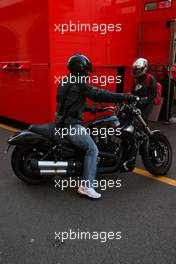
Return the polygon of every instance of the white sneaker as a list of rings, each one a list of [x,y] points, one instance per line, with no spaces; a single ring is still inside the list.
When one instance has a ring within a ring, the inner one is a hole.
[[[89,197],[94,199],[98,199],[101,198],[101,194],[97,192],[96,192],[94,188],[83,187],[79,187],[77,191],[79,194],[88,196]]]

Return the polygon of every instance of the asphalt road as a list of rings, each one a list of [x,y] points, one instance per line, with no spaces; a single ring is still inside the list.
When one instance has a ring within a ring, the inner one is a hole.
[[[0,131],[0,144],[1,148],[0,157],[0,264],[7,264],[80,264],[84,263],[95,264],[175,264],[176,256],[176,187],[172,185],[150,179],[133,173],[127,174],[111,175],[111,178],[122,179],[122,187],[109,189],[101,192],[103,196],[101,200],[95,201],[79,197],[74,189],[67,189],[62,191],[54,187],[54,183],[38,186],[28,186],[16,178],[13,173],[10,164],[11,151],[7,154],[3,153],[7,146],[7,138],[13,133],[2,129]],[[119,240],[110,240],[104,243],[99,240],[67,240],[62,243],[55,239],[55,233],[71,230],[75,231],[102,232],[122,232],[122,238]],[[175,162],[176,140],[175,136],[176,132],[176,126],[160,126],[172,143],[174,154],[174,159],[172,167],[167,177],[176,180],[175,170],[176,166]],[[138,167],[142,167],[140,159],[138,161]]]

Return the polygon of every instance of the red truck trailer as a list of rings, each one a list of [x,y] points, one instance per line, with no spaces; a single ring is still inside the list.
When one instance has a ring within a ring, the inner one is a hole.
[[[130,69],[132,63],[135,58],[139,56],[146,57],[152,66],[151,71],[155,74],[158,79],[165,79],[164,68],[170,79],[171,77],[173,66],[176,65],[176,24],[175,20],[176,16],[176,1],[162,0],[163,1],[141,0],[69,0],[65,1],[53,0],[0,0],[0,34],[1,38],[0,45],[0,115],[9,118],[27,123],[41,123],[53,120],[55,108],[55,99],[56,89],[60,76],[67,75],[66,62],[71,55],[75,53],[83,53],[90,57],[94,64],[95,68],[95,74],[98,76],[121,76],[121,83],[109,83],[104,87],[98,83],[97,86],[111,90],[111,91],[126,92],[131,90],[132,80]],[[93,25],[97,25],[97,30],[96,27],[92,28]]]

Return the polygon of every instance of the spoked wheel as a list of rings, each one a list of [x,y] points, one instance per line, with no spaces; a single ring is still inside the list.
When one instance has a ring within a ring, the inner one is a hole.
[[[23,181],[30,184],[39,184],[47,182],[51,177],[46,175],[44,176],[40,174],[39,170],[35,170],[35,171],[31,169],[31,162],[33,159],[40,160],[47,154],[48,150],[47,148],[36,145],[23,145],[19,146],[16,146],[14,150],[13,150],[11,162],[13,170],[18,178]]]
[[[144,147],[144,152],[142,156],[142,158],[145,168],[152,174],[156,176],[165,175],[169,170],[171,166],[172,162],[172,149],[170,144],[168,140],[164,135],[160,133],[155,133],[157,134],[152,135],[147,142]]]

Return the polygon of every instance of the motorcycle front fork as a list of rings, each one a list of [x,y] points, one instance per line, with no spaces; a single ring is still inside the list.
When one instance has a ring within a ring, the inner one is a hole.
[[[153,133],[157,131],[156,130],[154,131],[151,130],[148,125],[142,117],[141,115],[137,115],[137,118],[143,126],[145,131],[148,136],[151,136],[155,134]],[[156,145],[156,149],[155,147],[154,153],[155,159],[158,155],[157,147],[159,147],[160,150],[163,151],[163,147],[160,143],[160,142],[157,141],[155,137],[153,137],[153,140]]]
[[[150,129],[148,125],[142,117],[141,114],[138,114],[137,116],[138,122],[139,120],[141,124],[142,124],[147,135],[151,136],[153,133],[151,129]]]

